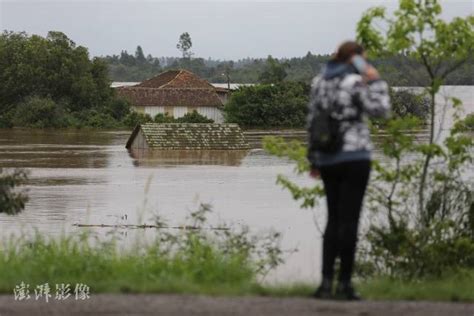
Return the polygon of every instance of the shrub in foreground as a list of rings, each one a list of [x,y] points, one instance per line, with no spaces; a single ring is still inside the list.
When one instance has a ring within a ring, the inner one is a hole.
[[[27,194],[17,191],[16,187],[22,184],[26,181],[27,177],[26,171],[19,169],[8,172],[4,171],[4,169],[0,168],[0,213],[5,213],[11,215],[17,214],[23,210],[28,199]]]

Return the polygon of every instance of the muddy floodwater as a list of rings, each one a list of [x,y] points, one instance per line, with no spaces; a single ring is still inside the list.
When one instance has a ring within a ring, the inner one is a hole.
[[[253,150],[245,151],[155,152],[151,154],[140,152],[129,153],[124,146],[131,131],[15,130],[0,130],[0,167],[5,168],[23,167],[29,170],[30,178],[27,188],[30,199],[24,211],[18,216],[0,215],[0,235],[28,233],[35,229],[44,234],[51,235],[82,230],[72,224],[136,224],[141,216],[143,222],[152,223],[153,213],[162,216],[172,225],[182,224],[188,212],[197,209],[199,203],[210,203],[214,211],[212,223],[223,221],[248,225],[254,233],[275,230],[283,234],[282,249],[287,250],[298,249],[298,251],[287,255],[286,262],[269,276],[270,281],[305,281],[318,279],[320,267],[321,235],[315,222],[322,227],[325,221],[325,208],[324,204],[312,211],[300,209],[288,193],[275,184],[277,174],[284,174],[301,184],[311,184],[310,178],[293,176],[293,165],[286,160],[271,156],[259,148],[258,135],[251,136]],[[465,103],[465,113],[474,112],[473,87],[444,87],[445,93],[453,93]],[[305,134],[300,132],[289,136],[301,139]]]

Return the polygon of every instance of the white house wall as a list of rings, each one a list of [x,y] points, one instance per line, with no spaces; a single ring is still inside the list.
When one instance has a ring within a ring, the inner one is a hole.
[[[163,106],[145,106],[145,110],[144,108],[145,113],[150,115],[153,119],[157,114],[161,113],[164,114],[165,110]]]
[[[137,106],[133,108],[139,113],[148,114],[153,118],[160,113],[164,114],[166,111],[175,118],[182,117],[187,113],[191,113],[195,110],[200,114],[206,117],[212,119],[216,123],[224,123],[224,118],[222,112],[219,108],[215,107],[187,107],[181,106],[169,107],[166,109],[162,106]]]
[[[196,109],[198,113],[211,119],[216,123],[223,123],[224,121],[223,115],[221,110],[219,108],[213,107],[199,107]]]
[[[173,109],[173,116],[174,118],[178,118],[183,116],[188,113],[188,107],[180,106],[174,106]]]

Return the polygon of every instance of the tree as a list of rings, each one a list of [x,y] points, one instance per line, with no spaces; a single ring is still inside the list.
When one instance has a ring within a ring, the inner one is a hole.
[[[147,60],[145,57],[142,47],[140,45],[138,46],[137,46],[135,54],[135,59],[139,65],[144,64],[148,61]]]
[[[192,41],[190,36],[188,32],[185,32],[180,35],[178,43],[176,46],[178,50],[180,50],[182,53],[182,57],[184,58],[188,58],[189,60],[193,54],[190,50],[192,46]]]
[[[246,87],[243,87],[233,93],[224,107],[224,113],[227,122],[237,123],[242,126],[263,128],[266,127],[303,127],[305,123],[306,119],[309,87],[304,84],[293,82],[285,82],[276,84],[265,84]]]
[[[99,58],[90,59],[88,51],[85,47],[78,46],[62,32],[49,32],[46,38],[35,35],[31,36],[25,33],[5,32],[0,35],[0,92],[0,125],[5,126],[13,126],[60,127],[79,126],[88,121],[87,115],[95,113],[107,113],[114,102],[114,91],[110,86],[108,65],[103,59]],[[135,61],[134,57],[123,51],[119,60],[129,59]]]
[[[422,213],[426,205],[425,193],[427,176],[432,159],[440,149],[435,143],[435,123],[436,119],[435,96],[441,85],[445,83],[448,76],[466,63],[474,48],[474,16],[469,16],[465,18],[456,17],[450,22],[443,21],[440,16],[442,10],[438,0],[401,0],[399,7],[395,12],[393,18],[387,17],[385,8],[381,7],[372,8],[365,13],[357,25],[357,38],[367,49],[370,55],[376,57],[402,55],[411,58],[420,64],[429,78],[428,84],[424,89],[430,100],[430,132],[428,144],[425,148],[426,156],[423,166],[423,170],[418,190],[418,209]],[[387,30],[383,31],[378,28],[380,24],[387,25]],[[453,98],[452,100],[455,106],[460,104],[459,100]]]
[[[278,83],[283,81],[287,75],[287,73],[285,69],[287,65],[286,63],[281,63],[276,59],[275,59],[270,55],[269,55],[266,61],[265,69],[264,70],[262,74],[260,75],[259,80],[262,83]]]

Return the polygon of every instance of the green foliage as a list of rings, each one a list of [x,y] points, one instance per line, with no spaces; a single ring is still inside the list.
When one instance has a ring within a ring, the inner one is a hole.
[[[116,100],[108,78],[108,67],[104,60],[96,58],[90,60],[87,49],[77,45],[64,34],[60,32],[49,32],[46,38],[35,35],[30,36],[25,33],[4,32],[0,37],[0,105],[0,126],[7,127],[17,126],[24,127],[53,127],[57,128],[70,127],[116,127],[118,123],[128,112],[128,105],[120,100]],[[89,113],[94,117],[86,117]]]
[[[175,122],[175,119],[172,117],[167,114],[169,113],[158,113],[154,118],[154,122],[157,123],[171,123]]]
[[[227,122],[237,123],[241,126],[248,127],[301,127],[305,124],[307,109],[309,87],[301,83],[287,82],[276,84],[268,84],[244,87],[233,93],[224,108],[225,117]]]
[[[365,281],[358,285],[363,297],[372,300],[419,300],[424,301],[428,300],[433,301],[474,301],[474,293],[472,290],[472,284],[474,284],[474,269],[449,272],[440,277],[429,278],[421,280],[415,279],[410,280],[398,278],[396,279],[388,277],[375,277]]]
[[[143,60],[141,56],[145,55],[141,46],[138,46],[134,55],[129,54],[126,50],[121,52],[120,56],[118,55],[108,56],[104,58],[100,58],[108,65],[109,77],[114,81],[129,81],[133,82],[145,80],[154,76],[161,72],[160,60],[149,55]]]
[[[153,122],[153,120],[149,114],[145,114],[132,111],[124,118],[123,123],[124,125],[130,128],[133,128],[138,125],[146,123]]]
[[[114,117],[107,113],[100,112],[93,110],[91,110],[86,112],[86,118],[83,124],[88,127],[100,129],[98,128],[104,128],[108,129],[120,127],[118,121],[114,119]]]
[[[474,131],[474,113],[470,113],[472,114],[468,114],[464,120],[460,120],[455,126],[456,131],[463,132],[465,132],[470,131],[470,132]]]
[[[474,144],[472,138],[458,133],[454,128],[450,136],[445,139],[443,145],[431,144],[421,144],[415,141],[414,129],[420,128],[418,122],[412,118],[391,120],[380,143],[385,157],[382,162],[374,162],[375,175],[368,193],[368,207],[380,220],[371,225],[367,233],[368,242],[364,258],[367,264],[371,265],[375,273],[406,277],[415,277],[438,276],[451,269],[457,270],[474,266],[474,227],[472,223],[474,204],[473,181],[462,176],[472,165],[472,151]],[[429,167],[427,193],[429,198],[424,208],[420,210],[416,208],[419,180],[422,176],[425,158],[429,155],[436,159],[436,164]]]
[[[259,82],[266,84],[273,84],[280,83],[284,80],[287,75],[285,68],[287,67],[287,63],[281,63],[276,59],[271,56],[268,56],[264,70],[259,77]]]
[[[95,234],[87,231],[81,234],[67,237],[45,238],[38,234],[32,238],[25,237],[6,240],[2,242],[0,254],[0,293],[10,293],[20,279],[32,284],[79,283],[90,286],[91,293],[104,292],[176,292],[199,293],[245,293],[257,287],[257,277],[264,277],[266,273],[282,262],[279,247],[280,234],[272,232],[256,235],[250,233],[246,227],[222,225],[219,229],[209,229],[210,206],[203,203],[197,211],[191,213],[182,227],[188,228],[180,230],[166,229],[168,223],[158,216],[154,220],[160,229],[153,238],[144,239],[139,231],[133,247],[120,247],[118,231],[112,231],[104,241],[98,241]]]
[[[11,215],[15,215],[23,210],[28,199],[27,195],[22,192],[18,192],[17,187],[22,184],[24,184],[27,179],[27,174],[24,170],[18,169],[9,172],[4,171],[4,169],[0,168],[0,213],[5,213]]]
[[[179,123],[213,123],[214,121],[200,114],[195,110],[193,112],[187,113],[183,116],[175,119],[176,122]]]
[[[366,204],[374,218],[366,232],[366,238],[360,251],[363,259],[359,262],[359,271],[361,275],[386,274],[396,277],[420,278],[440,275],[447,271],[474,267],[474,200],[472,179],[463,176],[472,167],[474,142],[471,136],[459,133],[455,128],[441,145],[420,144],[416,140],[414,131],[420,128],[420,120],[412,116],[390,120],[379,133],[377,145],[381,148],[384,158],[380,161],[373,161],[374,174],[367,193]],[[306,159],[306,146],[297,142],[286,143],[283,139],[267,138],[264,142],[264,148],[269,152],[296,162],[295,173],[302,174],[309,172],[310,167]],[[299,202],[302,208],[310,208],[317,204],[324,191],[321,184],[318,180],[313,187],[301,187],[280,174],[277,179],[277,183],[291,192],[294,199]],[[421,176],[424,158],[429,154],[436,158],[436,165],[432,165],[429,179],[429,199],[425,209],[420,212],[415,208],[417,197],[417,187]]]
[[[190,58],[193,54],[190,50],[192,46],[192,41],[190,36],[188,32],[185,32],[180,35],[178,43],[176,46],[176,48],[182,52],[183,59],[184,58]]]
[[[424,122],[428,119],[429,109],[429,99],[425,95],[421,94],[417,94],[408,90],[402,89],[395,90],[390,88],[390,97],[392,106],[392,110],[394,114],[398,117],[409,116],[413,116],[418,118]]]
[[[48,97],[43,98],[37,96],[33,96],[27,98],[16,107],[13,113],[12,123],[17,126],[36,128],[58,128],[67,127],[71,124],[72,116],[66,111],[66,106],[57,103]]]
[[[454,62],[464,61],[471,54],[474,43],[474,16],[463,18],[454,18],[451,22],[447,22],[440,18],[442,9],[437,0],[429,1],[401,0],[399,6],[392,18],[387,18],[385,8],[379,7],[370,9],[362,17],[357,26],[357,38],[369,51],[373,56],[405,54],[410,56],[423,63],[432,76],[444,79],[448,73],[454,71],[448,65]],[[389,26],[384,34],[378,27],[380,19]],[[446,52],[451,52],[447,59]]]
[[[213,123],[214,121],[200,114],[195,110],[193,112],[187,113],[183,116],[178,118],[174,118],[170,116],[166,112],[165,114],[161,113],[157,114],[154,119],[154,122],[159,123]]]
[[[108,111],[109,113],[115,120],[120,121],[126,117],[130,112],[130,105],[128,101],[124,99],[120,98],[116,98],[111,101],[109,108],[108,106]]]
[[[388,122],[381,131],[378,144],[384,156],[382,160],[373,162],[374,174],[368,192],[366,203],[374,218],[365,234],[367,238],[361,249],[362,258],[358,270],[364,274],[387,274],[393,277],[410,278],[436,277],[453,270],[457,271],[474,266],[474,194],[472,178],[466,177],[468,170],[472,172],[474,140],[470,134],[462,133],[465,122],[457,122],[442,144],[434,143],[435,94],[448,75],[466,61],[474,43],[473,17],[464,19],[456,18],[449,24],[438,18],[441,9],[436,1],[424,1],[402,0],[395,20],[384,19],[389,28],[385,35],[375,29],[373,21],[385,17],[385,10],[380,8],[371,9],[360,20],[357,31],[359,40],[375,55],[402,53],[421,63],[430,81],[425,93],[429,95],[430,140],[427,144],[415,140],[415,133],[424,118],[422,109],[426,107],[426,100],[404,93],[392,93],[396,113],[400,116]],[[302,173],[310,168],[303,162],[305,151],[301,144],[285,145],[281,141],[267,140],[266,149],[272,153],[288,157],[297,162],[297,172]],[[302,200],[302,207],[313,206],[322,191],[299,186],[285,179],[279,183],[289,190],[296,200]],[[457,98],[450,98],[456,111],[460,109],[461,103]],[[454,52],[451,57],[446,59],[446,52]],[[457,52],[452,50],[457,45],[461,46]],[[417,119],[406,114],[416,114]],[[460,116],[455,112],[454,121]]]
[[[268,75],[262,75],[269,70],[268,59],[256,58],[247,58],[234,61],[226,61],[210,59],[197,58],[155,57],[148,55],[146,62],[142,64],[137,61],[135,56],[124,51],[119,55],[106,56],[102,58],[108,65],[110,78],[114,81],[130,81],[135,82],[144,80],[154,76],[165,70],[178,69],[186,69],[213,83],[227,83],[227,81],[238,83],[258,83]],[[390,56],[385,56],[374,58],[370,61],[377,67],[383,78],[392,86],[423,86],[429,84],[429,79],[423,67],[415,58],[401,54]],[[314,76],[318,74],[331,55],[315,55],[308,52],[305,56],[289,58],[272,58],[276,65],[280,65],[286,74],[281,76],[287,81],[303,82],[309,84]],[[471,54],[466,62],[458,67],[455,72],[447,75],[446,80],[446,85],[474,85],[474,79],[472,75],[474,71],[474,55]]]
[[[456,17],[449,22],[444,21],[440,16],[442,9],[437,0],[424,1],[406,0],[400,0],[399,7],[394,13],[394,18],[388,18],[384,8],[374,8],[367,11],[359,22],[357,28],[357,38],[368,50],[372,56],[405,55],[417,62],[422,66],[428,78],[425,93],[430,96],[429,109],[430,124],[429,129],[429,146],[425,146],[425,158],[419,180],[418,193],[418,212],[427,211],[427,199],[425,193],[432,159],[436,157],[437,153],[435,143],[435,127],[436,115],[435,96],[441,85],[445,83],[449,75],[469,61],[474,48],[474,16],[469,16],[465,18]],[[382,32],[378,27],[380,21],[388,27]]]
[[[113,94],[107,77],[107,65],[98,59],[91,61],[88,55],[87,49],[81,46],[76,47],[75,43],[60,32],[49,32],[46,38],[35,35],[29,36],[25,33],[4,32],[0,37],[0,80],[2,84],[0,88],[1,106],[16,104],[26,97],[32,95],[45,97],[49,96],[56,101],[66,98],[70,99],[71,110],[95,107],[99,106]]]
[[[150,122],[161,123],[213,123],[214,121],[200,114],[196,111],[190,112],[192,113],[187,113],[183,116],[179,118],[174,118],[168,115],[168,113],[159,113],[152,119],[150,115],[136,112],[132,111],[127,115],[123,121],[124,125],[132,128],[139,124],[142,124]]]

